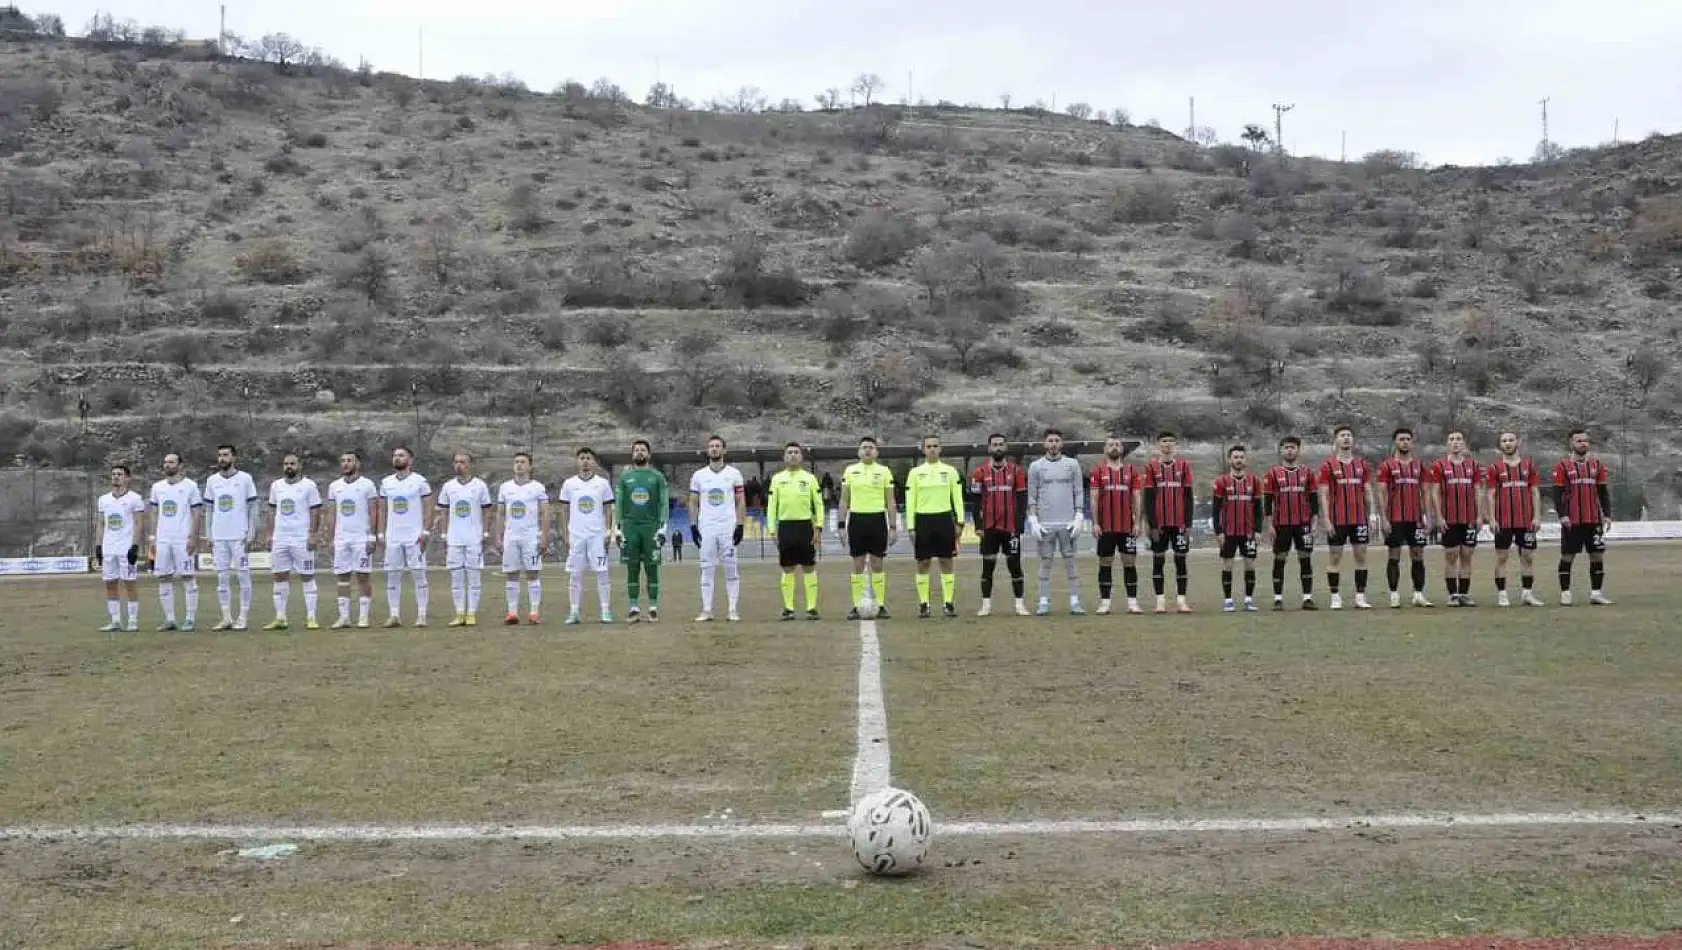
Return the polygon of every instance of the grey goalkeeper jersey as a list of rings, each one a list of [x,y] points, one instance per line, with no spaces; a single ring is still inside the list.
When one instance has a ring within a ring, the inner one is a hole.
[[[1029,510],[1036,513],[1040,523],[1047,526],[1066,525],[1072,523],[1078,513],[1084,511],[1082,471],[1078,460],[1067,456],[1062,456],[1055,460],[1043,456],[1030,464],[1027,477]]]

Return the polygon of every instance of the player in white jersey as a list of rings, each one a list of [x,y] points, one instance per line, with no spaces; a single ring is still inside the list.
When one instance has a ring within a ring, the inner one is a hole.
[[[413,471],[413,456],[408,448],[400,446],[394,450],[392,461],[394,472],[382,479],[379,496],[384,500],[381,525],[383,532],[375,539],[385,544],[384,568],[389,612],[385,627],[401,626],[401,604],[402,572],[407,569],[413,577],[417,612],[416,627],[427,626],[429,585],[427,574],[426,549],[431,536],[429,526],[432,520],[433,497],[431,488],[425,478]]]
[[[218,576],[218,598],[222,618],[215,630],[245,630],[252,596],[252,578],[247,549],[254,539],[257,526],[258,493],[251,475],[236,468],[237,450],[232,444],[221,444],[217,450],[217,470],[207,478],[203,495],[209,506],[208,529],[213,551],[213,564]],[[240,591],[240,604],[237,618],[231,614],[230,572],[238,572]]]
[[[138,583],[139,540],[145,536],[146,500],[130,489],[130,468],[126,465],[115,465],[110,472],[111,491],[97,499],[99,545],[95,547],[95,563],[100,567],[106,592],[108,621],[101,632],[137,631],[139,620]],[[127,623],[123,623],[123,603],[127,601]]]
[[[724,564],[729,621],[739,621],[740,580],[737,547],[741,542],[745,517],[744,481],[739,469],[725,463],[726,441],[715,434],[707,442],[708,465],[696,471],[690,479],[688,508],[691,536],[700,552],[700,585],[702,609],[697,622],[712,621],[717,565]]]
[[[193,631],[196,627],[198,592],[196,577],[196,543],[202,529],[203,499],[197,482],[182,475],[182,458],[176,453],[167,453],[162,461],[165,478],[154,483],[150,491],[152,537],[150,545],[153,576],[159,580],[158,594],[163,615],[158,631]],[[177,628],[174,604],[174,580],[181,578],[185,603],[185,611],[181,626]]]
[[[551,512],[546,485],[531,478],[533,463],[530,453],[520,452],[514,456],[514,477],[499,485],[492,538],[500,538],[502,567],[505,578],[507,612],[504,621],[506,625],[518,625],[521,578],[526,579],[529,598],[528,623],[540,624],[542,588],[541,573],[542,557],[550,536]]]
[[[576,453],[579,474],[568,478],[559,492],[562,514],[561,533],[566,546],[570,604],[566,624],[572,625],[580,623],[583,591],[582,571],[589,569],[595,573],[602,624],[612,623],[611,600],[611,581],[607,543],[615,499],[611,482],[598,473],[595,452],[586,446]]]
[[[378,532],[379,506],[378,488],[372,480],[361,475],[361,455],[353,449],[340,455],[341,477],[330,484],[326,504],[333,555],[333,572],[336,578],[338,615],[331,629],[344,629],[351,626],[350,593],[354,574],[359,590],[357,627],[370,627],[372,611],[372,552]]]
[[[273,565],[273,601],[275,617],[264,629],[285,630],[289,628],[288,616],[292,574],[296,572],[301,577],[306,611],[306,629],[319,629],[317,618],[318,595],[314,549],[320,534],[323,500],[314,481],[301,475],[301,460],[297,454],[289,453],[283,457],[283,477],[271,483],[268,496],[269,526],[269,543]]]
[[[455,614],[449,626],[475,626],[482,588],[483,551],[488,535],[485,513],[491,506],[491,498],[485,482],[472,474],[473,460],[471,453],[456,452],[453,461],[455,476],[440,486],[436,498],[434,533],[444,533],[446,542],[446,566],[450,573]]]

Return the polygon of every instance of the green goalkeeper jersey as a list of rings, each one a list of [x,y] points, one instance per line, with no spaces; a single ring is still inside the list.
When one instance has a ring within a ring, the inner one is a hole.
[[[622,470],[618,476],[615,488],[616,510],[620,527],[658,528],[668,522],[669,490],[667,480],[660,471],[652,467],[644,468],[631,466]]]

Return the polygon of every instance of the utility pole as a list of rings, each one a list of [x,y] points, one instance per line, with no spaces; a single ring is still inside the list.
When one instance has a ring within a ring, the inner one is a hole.
[[[1272,107],[1276,115],[1275,150],[1281,157],[1285,154],[1282,131],[1282,115],[1295,108],[1295,104],[1283,105],[1275,103]]]
[[[1544,156],[1548,151],[1549,139],[1548,116],[1548,105],[1550,98],[1546,97],[1540,100],[1541,110],[1542,132],[1542,149]]]
[[[227,44],[226,15],[226,4],[221,4],[220,9],[219,32],[217,46],[217,51],[220,56],[224,57],[228,56]]]
[[[1620,136],[1619,119],[1615,117],[1612,141],[1614,145],[1621,144]]]
[[[1195,142],[1197,134],[1195,115],[1195,97],[1188,97],[1189,113],[1188,118],[1187,139]]]
[[[424,44],[423,27],[417,26],[417,54],[418,58],[417,71],[417,78],[424,81]]]
[[[914,92],[914,70],[908,70],[906,102],[908,107],[914,105],[915,101]]]
[[[1347,130],[1340,132],[1340,163],[1347,163]]]

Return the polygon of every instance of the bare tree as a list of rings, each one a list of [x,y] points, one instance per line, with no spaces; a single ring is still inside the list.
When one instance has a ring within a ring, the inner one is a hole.
[[[1260,125],[1252,123],[1246,125],[1240,137],[1255,151],[1259,153],[1266,146],[1272,142],[1272,136]]]
[[[1110,111],[1111,124],[1118,127],[1124,127],[1131,124],[1131,114],[1124,108],[1119,106]]]
[[[604,77],[594,81],[589,91],[590,97],[599,101],[619,105],[630,104],[630,98],[619,85]]]
[[[850,89],[856,95],[862,98],[864,105],[868,106],[872,104],[876,95],[884,91],[887,87],[884,81],[879,75],[872,73],[862,73],[855,78]]]
[[[1011,107],[1012,95],[1007,93],[998,96],[1002,109],[1005,111],[1009,111]]]
[[[648,107],[658,109],[670,109],[677,108],[679,99],[672,87],[664,82],[656,82],[649,90],[645,99],[645,103]]]
[[[830,87],[813,98],[821,110],[832,111],[839,108],[841,96],[840,88]]]
[[[278,71],[282,70],[304,58],[309,51],[308,47],[301,41],[285,33],[274,33],[263,36],[257,43],[256,50],[261,61],[274,63]]]
[[[727,96],[714,99],[710,104],[715,111],[736,114],[755,114],[765,110],[768,99],[757,86],[743,86]]]
[[[1080,120],[1089,120],[1093,114],[1093,109],[1090,104],[1082,102],[1075,102],[1068,105],[1065,109],[1066,114],[1075,119]]]

